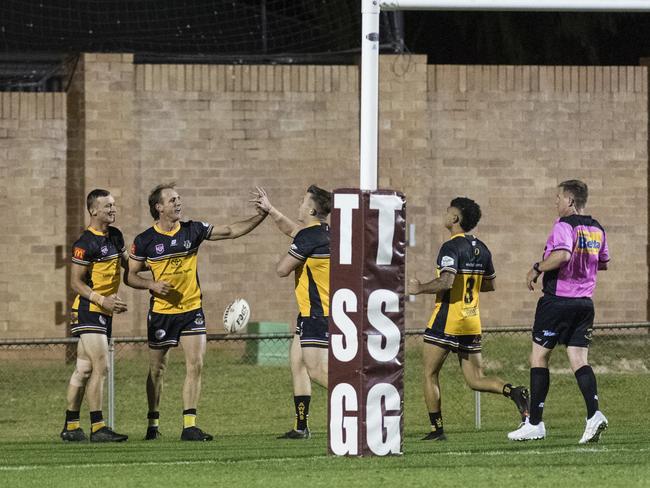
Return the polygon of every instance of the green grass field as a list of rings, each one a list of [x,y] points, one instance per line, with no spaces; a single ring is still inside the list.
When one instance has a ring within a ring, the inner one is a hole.
[[[552,372],[551,391],[546,403],[547,440],[516,444],[506,440],[506,433],[517,426],[516,410],[509,400],[497,395],[482,394],[482,430],[474,430],[473,393],[462,384],[454,357],[450,357],[442,373],[444,426],[449,438],[448,442],[425,442],[418,440],[429,429],[420,386],[419,342],[409,342],[406,366],[404,455],[386,458],[340,458],[327,455],[326,391],[314,390],[311,418],[313,438],[308,441],[278,440],[274,437],[292,426],[291,384],[288,367],[264,367],[241,363],[237,351],[209,350],[206,360],[204,392],[199,409],[198,425],[217,436],[212,443],[180,443],[180,390],[183,377],[182,353],[174,350],[161,410],[162,441],[148,442],[142,440],[146,426],[146,405],[143,386],[146,373],[146,357],[142,348],[120,354],[116,368],[116,430],[130,435],[129,442],[114,445],[64,444],[58,438],[65,408],[64,393],[71,368],[55,357],[45,360],[5,359],[2,363],[0,402],[0,487],[153,486],[157,487],[238,485],[271,487],[320,486],[481,486],[570,486],[619,487],[650,486],[650,431],[643,422],[648,394],[647,357],[621,358],[631,343],[611,338],[594,351],[602,407],[611,424],[600,443],[583,447],[577,445],[584,426],[584,405],[578,390],[559,350]],[[487,372],[516,383],[527,383],[527,342],[518,338],[503,338],[486,343]],[[87,408],[83,407],[82,426],[88,431]],[[598,352],[610,366],[598,366]],[[19,387],[7,378],[20,379]]]

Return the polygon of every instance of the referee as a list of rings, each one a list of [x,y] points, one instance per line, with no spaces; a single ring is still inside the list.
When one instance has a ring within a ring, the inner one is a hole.
[[[542,414],[550,382],[548,365],[553,348],[558,344],[566,345],[569,361],[586,404],[587,414],[585,431],[579,443],[597,442],[601,434],[608,426],[608,421],[599,409],[596,378],[588,360],[589,345],[592,339],[594,308],[591,297],[595,288],[597,272],[608,268],[609,255],[605,231],[597,221],[584,213],[589,191],[587,185],[580,180],[567,180],[558,185],[556,200],[558,216],[545,247],[542,261],[534,263],[526,278],[528,288],[532,291],[539,276],[543,274],[542,296],[538,301],[532,334],[532,344],[530,377],[531,395],[530,418],[507,436],[512,440],[528,440],[543,439],[546,435]]]

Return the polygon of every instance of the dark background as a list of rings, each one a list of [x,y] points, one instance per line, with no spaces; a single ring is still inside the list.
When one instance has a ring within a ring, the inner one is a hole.
[[[358,63],[361,21],[359,0],[39,0],[1,0],[0,5],[0,90],[29,90],[60,89],[69,60],[81,52],[134,52],[136,62],[353,64]],[[381,16],[381,52],[426,54],[430,64],[638,65],[639,59],[650,55],[650,14],[637,13],[459,12],[410,11],[406,12],[384,12]]]

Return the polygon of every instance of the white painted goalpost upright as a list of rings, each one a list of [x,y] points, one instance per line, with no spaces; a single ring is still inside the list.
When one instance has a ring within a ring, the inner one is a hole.
[[[469,11],[536,11],[611,12],[650,12],[650,0],[362,0],[362,28],[361,47],[362,53],[361,76],[360,177],[360,190],[377,190],[378,83],[379,41],[379,18],[380,10],[433,10],[448,11],[452,10]]]

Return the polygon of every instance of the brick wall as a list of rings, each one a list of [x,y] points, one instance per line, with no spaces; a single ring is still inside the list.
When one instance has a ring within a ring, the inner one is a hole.
[[[65,334],[62,304],[65,300],[65,266],[62,246],[65,234],[66,218],[66,128],[65,95],[60,93],[1,93],[0,98],[0,209],[4,229],[0,235],[0,267],[2,274],[0,280],[0,337],[35,337],[60,336]]]
[[[183,198],[186,218],[224,224],[252,215],[248,191],[257,185],[266,187],[275,206],[294,219],[300,199],[310,182],[329,188],[358,186],[358,68],[350,66],[261,66],[133,65],[131,55],[85,54],[81,59],[67,95],[6,94],[0,121],[0,145],[4,214],[18,230],[3,238],[28,250],[29,260],[47,260],[47,265],[17,263],[7,250],[1,258],[12,271],[0,284],[1,306],[0,335],[6,337],[57,337],[65,334],[65,326],[56,324],[55,302],[65,303],[65,268],[56,268],[56,245],[63,254],[85,225],[84,193],[95,187],[108,187],[115,194],[119,208],[118,223],[128,241],[151,224],[146,201],[149,190],[159,182],[176,181]],[[406,192],[408,221],[416,224],[416,244],[408,253],[409,273],[428,280],[438,248],[447,235],[441,221],[450,199],[459,194],[477,199],[485,215],[476,232],[492,248],[498,275],[498,291],[483,298],[483,313],[487,325],[530,324],[537,294],[528,293],[523,280],[529,265],[539,258],[554,218],[553,189],[560,180],[575,177],[588,181],[592,194],[588,208],[608,228],[613,268],[603,275],[596,297],[598,322],[647,319],[647,153],[648,131],[647,71],[645,67],[427,66],[425,56],[383,56],[380,67],[380,186]],[[210,332],[217,332],[224,304],[236,296],[245,296],[253,307],[253,320],[294,321],[296,313],[291,279],[276,278],[273,267],[290,243],[269,220],[249,235],[234,241],[205,242],[200,251],[199,268]],[[124,289],[130,312],[115,319],[115,335],[144,335],[147,294]],[[407,305],[407,327],[421,327],[430,314],[431,298],[419,297]],[[32,289],[47,288],[35,305],[32,296],[13,284],[26,273]],[[49,108],[21,109],[21,97],[53,101]],[[42,119],[21,119],[28,112],[42,115]],[[56,179],[40,174],[45,163]],[[40,218],[49,235],[32,224]],[[37,190],[47,187],[48,198]]]

